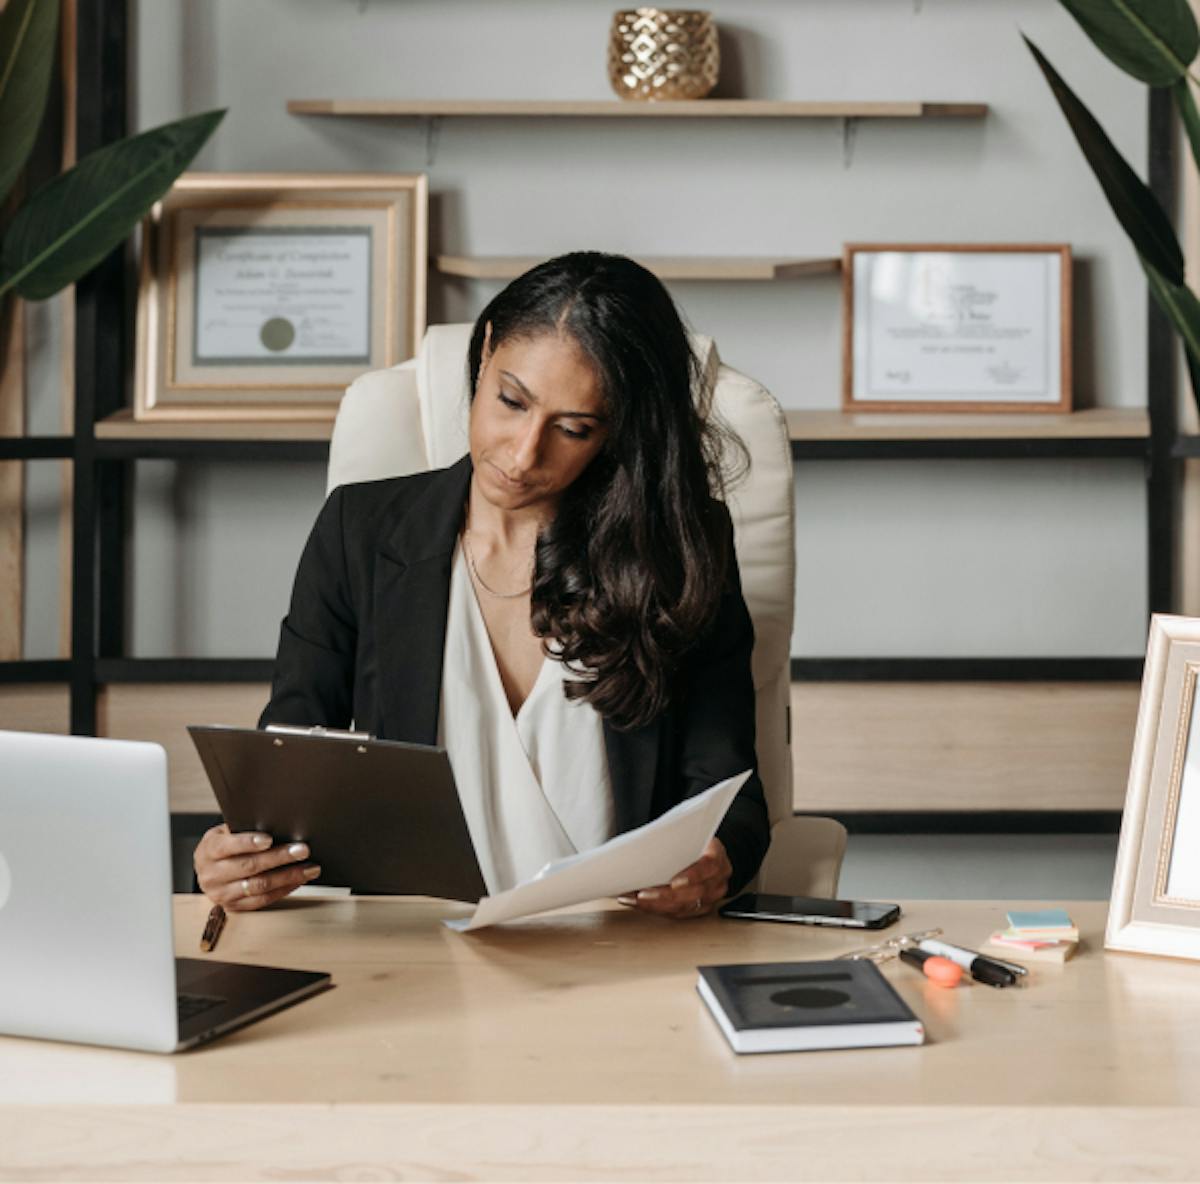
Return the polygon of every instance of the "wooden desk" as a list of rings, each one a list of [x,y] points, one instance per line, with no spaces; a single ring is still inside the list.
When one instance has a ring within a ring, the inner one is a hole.
[[[1067,967],[1034,969],[1025,989],[937,988],[896,961],[884,970],[926,1023],[931,1041],[926,1047],[735,1057],[693,990],[698,963],[825,957],[865,944],[861,934],[716,919],[673,924],[603,905],[461,937],[438,923],[462,909],[433,901],[357,899],[306,901],[231,920],[218,951],[220,957],[333,970],[338,988],[200,1050],[169,1058],[0,1038],[0,1179],[657,1179],[1194,1179],[1200,1176],[1200,964],[1101,952],[1105,905],[1073,904],[1087,945]],[[1003,921],[1004,904],[925,902],[910,904],[895,933],[941,925],[949,939],[975,945]],[[178,952],[193,955],[206,908],[199,898],[177,899]]]

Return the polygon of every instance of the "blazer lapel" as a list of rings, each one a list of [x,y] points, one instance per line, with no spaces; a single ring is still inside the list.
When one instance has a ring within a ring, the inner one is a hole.
[[[402,516],[377,551],[374,581],[374,620],[379,661],[379,700],[376,733],[381,738],[428,744],[436,744],[452,557],[460,528],[472,470],[469,455],[435,477]]]
[[[609,772],[614,798],[614,824],[616,833],[623,833],[650,821],[657,772],[660,736],[660,724],[656,722],[631,731],[618,731],[605,722],[604,727],[605,745],[609,763]]]

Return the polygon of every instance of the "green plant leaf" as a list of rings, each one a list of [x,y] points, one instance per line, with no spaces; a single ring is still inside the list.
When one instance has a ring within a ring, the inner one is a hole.
[[[1174,284],[1165,279],[1147,260],[1141,259],[1142,266],[1149,282],[1151,292],[1178,332],[1184,344],[1194,399],[1200,409],[1200,390],[1197,386],[1200,368],[1200,301],[1189,288],[1182,284]]]
[[[8,196],[31,152],[42,120],[57,44],[59,0],[10,0],[0,15],[0,203]]]
[[[1123,71],[1152,86],[1168,86],[1185,76],[1188,67],[1200,50],[1200,31],[1187,0],[1059,0],[1099,49]]]
[[[1191,351],[1185,348],[1184,354],[1194,401],[1200,409],[1200,362],[1192,355]]]
[[[1190,80],[1185,77],[1172,86],[1172,94],[1182,123],[1186,132],[1193,157],[1200,168],[1200,117],[1191,88]]]
[[[86,274],[125,238],[197,154],[226,113],[222,109],[184,119],[101,148],[34,194],[18,212],[4,241],[0,272],[0,295],[13,287],[26,300],[45,299]]]
[[[1140,255],[1172,284],[1181,285],[1184,280],[1184,265],[1182,252],[1169,219],[1151,192],[1124,159],[1087,108],[1069,87],[1033,42],[1026,36],[1025,41],[1047,80],[1066,118],[1114,213]]]

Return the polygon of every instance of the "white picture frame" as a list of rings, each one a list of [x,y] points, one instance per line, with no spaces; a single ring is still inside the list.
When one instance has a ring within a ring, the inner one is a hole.
[[[1200,693],[1200,619],[1156,614],[1151,620],[1138,717],[1105,938],[1107,949],[1200,960]]]

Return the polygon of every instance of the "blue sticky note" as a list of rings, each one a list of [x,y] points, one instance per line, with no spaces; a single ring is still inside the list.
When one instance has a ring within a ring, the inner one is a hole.
[[[1070,928],[1073,923],[1064,909],[1046,909],[1029,911],[1011,911],[1006,914],[1010,927],[1014,929],[1025,929]]]

